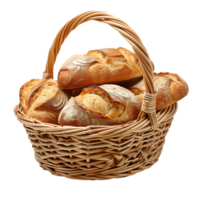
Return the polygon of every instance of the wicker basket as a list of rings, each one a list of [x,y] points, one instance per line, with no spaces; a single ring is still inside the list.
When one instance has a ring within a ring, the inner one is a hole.
[[[83,127],[61,126],[50,124],[46,124],[25,115],[19,104],[14,109],[15,114],[20,122],[24,125],[35,152],[35,157],[42,168],[51,172],[52,174],[69,178],[86,180],[107,179],[129,176],[148,168],[157,162],[162,150],[165,141],[165,137],[167,133],[177,109],[177,103],[174,104],[156,113],[155,104],[156,93],[153,82],[153,71],[154,67],[145,48],[136,33],[125,23],[119,19],[107,13],[99,11],[90,11],[81,14],[70,20],[58,33],[49,51],[45,72],[43,74],[44,79],[53,78],[53,67],[58,53],[62,44],[71,31],[75,29],[78,25],[90,20],[94,20],[108,24],[119,32],[128,42],[132,47],[140,62],[145,82],[145,90],[146,90],[141,112],[138,119],[122,125],[104,126],[91,126]]]

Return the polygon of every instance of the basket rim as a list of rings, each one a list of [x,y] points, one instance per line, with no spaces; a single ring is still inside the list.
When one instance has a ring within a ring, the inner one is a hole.
[[[47,131],[51,134],[74,133],[81,132],[88,135],[93,136],[98,136],[107,134],[114,131],[118,133],[119,132],[121,132],[132,129],[132,132],[138,133],[142,132],[151,131],[152,129],[151,123],[149,118],[146,116],[140,119],[135,120],[128,122],[124,124],[116,125],[93,125],[82,127],[84,126],[78,127],[74,126],[51,124],[42,122],[33,118],[27,116],[23,111],[21,107],[20,103],[15,106],[14,110],[14,114],[23,125],[31,129],[37,130],[36,131],[40,134],[44,133]],[[175,103],[161,110],[156,113],[156,117],[158,122],[158,126],[155,130],[160,127],[159,126],[159,125],[168,120],[172,119],[176,112],[178,107],[178,103],[176,101]],[[99,134],[94,134],[94,133],[98,133]]]

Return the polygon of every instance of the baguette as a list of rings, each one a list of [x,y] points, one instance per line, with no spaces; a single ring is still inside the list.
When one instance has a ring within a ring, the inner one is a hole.
[[[42,122],[49,123],[57,124],[58,116],[60,112],[65,104],[69,99],[71,96],[70,92],[63,92],[59,87],[57,83],[57,81],[51,80],[50,80],[33,79],[23,85],[20,90],[20,101],[22,109],[23,110],[25,114]]]
[[[58,124],[63,125],[81,126],[94,125],[108,125],[121,124],[136,119],[140,111],[141,107],[140,103],[133,93],[126,89],[116,85],[107,84],[100,86],[91,86],[83,89],[80,95],[74,98],[72,97],[66,104],[59,115]]]
[[[105,83],[116,83],[134,79],[142,76],[138,59],[134,53],[121,47],[117,49],[110,48],[106,49],[94,50],[90,51],[85,55],[75,55],[68,59],[61,67],[58,74],[58,83],[61,89],[65,89],[82,88],[86,86],[95,85],[99,85]]]
[[[180,100],[185,97],[188,93],[189,89],[187,84],[179,75],[166,72],[165,73],[161,72],[162,73],[154,73],[154,84],[157,91],[156,102],[156,109],[157,111],[162,109]],[[140,101],[142,103],[144,95],[145,89],[144,80],[140,79],[137,83],[133,85],[128,87],[128,88],[132,93],[136,95],[136,96]]]

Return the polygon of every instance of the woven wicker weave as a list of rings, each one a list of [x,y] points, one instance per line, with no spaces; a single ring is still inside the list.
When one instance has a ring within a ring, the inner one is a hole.
[[[55,175],[76,179],[89,180],[117,178],[131,175],[141,171],[150,167],[157,162],[162,150],[166,135],[170,126],[177,109],[177,103],[174,104],[156,113],[155,110],[155,102],[156,94],[153,82],[153,71],[154,67],[145,48],[136,33],[125,23],[119,19],[107,13],[98,11],[90,11],[77,16],[64,25],[57,35],[49,51],[46,69],[42,77],[46,79],[53,78],[53,67],[58,53],[62,44],[71,31],[75,29],[80,24],[90,20],[94,20],[108,24],[118,31],[129,43],[138,57],[142,68],[143,75],[145,82],[145,88],[146,92],[144,98],[141,112],[138,119],[122,125],[106,126],[91,126],[83,127],[61,126],[50,124],[46,124],[25,115],[19,104],[14,109],[15,114],[20,122],[24,125],[35,152],[35,157],[42,168],[49,171]]]

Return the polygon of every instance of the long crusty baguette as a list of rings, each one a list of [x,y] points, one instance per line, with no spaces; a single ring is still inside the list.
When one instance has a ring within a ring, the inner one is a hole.
[[[57,124],[58,116],[61,110],[65,104],[71,96],[70,92],[63,92],[59,87],[57,83],[57,81],[51,80],[50,80],[33,79],[23,85],[20,90],[20,100],[21,106],[25,114],[42,122]]]
[[[142,76],[138,59],[134,53],[126,49],[119,47],[121,48],[115,49],[110,48],[106,49],[94,50],[90,51],[85,55],[75,55],[70,58],[62,65],[60,70],[58,74],[58,83],[61,89],[65,89],[80,88],[86,86],[103,84],[104,83],[114,83],[121,82],[140,77]]]
[[[63,125],[83,126],[92,125],[106,125],[121,124],[136,119],[139,113],[141,106],[139,101],[132,92],[126,89],[116,85],[107,84],[100,86],[91,86],[83,89],[82,93],[78,96],[74,98],[72,97],[66,104],[59,115],[58,124]]]
[[[185,97],[188,93],[189,89],[187,84],[179,75],[166,72],[165,73],[161,72],[162,73],[154,73],[154,83],[157,91],[156,104],[156,109],[157,111],[162,109],[176,102]],[[128,89],[134,93],[140,101],[142,104],[145,89],[144,80],[142,79],[133,85],[128,87]]]

